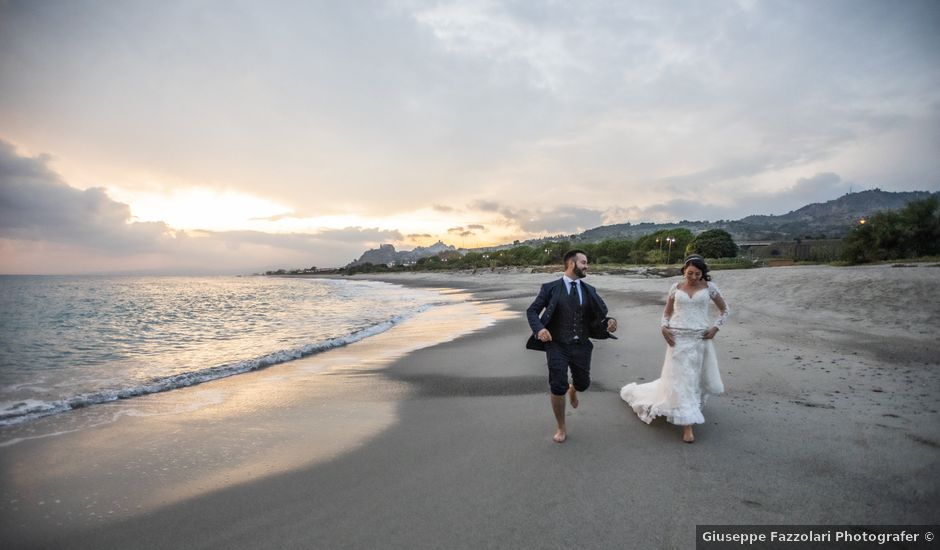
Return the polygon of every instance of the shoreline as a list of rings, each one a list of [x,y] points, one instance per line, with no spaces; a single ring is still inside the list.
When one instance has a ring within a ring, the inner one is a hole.
[[[620,321],[619,340],[595,345],[591,385],[577,411],[569,411],[569,441],[555,445],[543,355],[522,349],[529,330],[520,313],[551,274],[474,276],[438,278],[408,275],[392,282],[466,289],[480,307],[508,308],[506,319],[449,341],[410,351],[381,366],[354,361],[298,391],[297,407],[244,415],[236,427],[232,417],[205,417],[206,426],[223,427],[252,438],[201,440],[176,460],[243,445],[269,433],[271,441],[291,447],[312,433],[331,438],[328,426],[343,426],[350,405],[391,404],[395,416],[370,437],[334,456],[252,478],[249,471],[232,470],[230,475],[250,476],[138,514],[61,528],[42,518],[43,506],[35,505],[42,534],[4,528],[4,532],[74,547],[392,547],[451,547],[600,548],[613,546],[683,548],[693,545],[695,524],[753,523],[854,524],[936,524],[940,487],[932,474],[940,463],[940,354],[931,332],[917,331],[940,319],[940,306],[931,293],[933,270],[793,267],[715,273],[716,282],[728,298],[733,314],[715,343],[727,394],[709,400],[695,445],[682,444],[678,428],[659,421],[645,426],[618,397],[621,384],[658,377],[664,345],[658,337],[658,319],[669,280],[588,276]],[[126,452],[127,461],[151,461],[150,475],[174,462],[156,442],[148,448]],[[93,494],[94,460],[58,474]],[[109,479],[102,473],[96,479],[118,486],[140,484],[139,477]],[[169,438],[184,436],[188,426],[179,425],[165,432]]]
[[[11,414],[6,409],[0,421],[0,448],[16,443],[18,439],[7,439],[8,434],[39,420],[96,406],[125,401],[202,385],[252,372],[257,372],[350,345],[382,333],[409,319],[410,315],[396,317],[339,337],[329,339],[292,349],[279,350],[256,357],[208,367],[198,370],[153,379],[142,385],[117,389],[106,389],[91,393],[81,394],[53,401],[38,401],[34,399],[25,399],[21,404],[31,408],[18,415]],[[420,315],[420,311],[412,315]]]
[[[399,358],[421,348],[463,337],[500,320],[503,308],[497,304],[482,304],[459,298],[416,314],[373,336],[295,360],[191,386],[73,410],[5,428],[0,453],[0,531],[5,542],[26,546],[64,543],[72,534],[149,514],[207,494],[329,461],[361,446],[396,422],[396,404],[410,392],[405,383],[369,384],[383,378],[382,370]],[[314,436],[303,433],[303,424],[320,426]],[[438,288],[442,295],[458,293],[455,289]]]
[[[134,293],[146,295],[153,282],[125,284],[96,276],[78,284],[73,277],[52,285],[29,283],[4,288],[9,295],[24,295],[5,316],[3,367],[0,401],[0,447],[9,443],[9,432],[39,419],[106,404],[184,388],[263,369],[354,343],[382,332],[428,308],[454,301],[448,295],[379,282],[329,280],[236,282],[209,277],[190,280],[184,286],[175,281],[157,284],[165,297],[187,292],[193,287],[200,287],[201,303],[173,298],[126,309],[115,305]],[[68,306],[68,293],[96,293],[100,290],[104,293],[97,308]],[[244,298],[240,304],[226,303],[212,311],[214,292]],[[43,311],[38,315],[28,315],[35,307]],[[323,324],[326,315],[332,320]]]

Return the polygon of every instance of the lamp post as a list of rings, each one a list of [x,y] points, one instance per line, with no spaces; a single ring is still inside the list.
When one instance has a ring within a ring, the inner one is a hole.
[[[673,243],[677,240],[673,237],[667,237],[666,240],[669,244],[668,246],[667,259],[667,265],[672,262],[671,261],[671,250]]]

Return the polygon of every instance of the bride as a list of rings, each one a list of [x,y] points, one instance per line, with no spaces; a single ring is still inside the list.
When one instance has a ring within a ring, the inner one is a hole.
[[[686,259],[682,268],[683,280],[672,285],[669,291],[661,326],[662,335],[668,344],[660,378],[645,384],[630,383],[621,389],[621,396],[633,409],[641,420],[649,424],[656,417],[664,415],[669,423],[683,426],[683,440],[688,443],[694,442],[692,425],[704,423],[702,410],[708,395],[722,394],[724,390],[718,368],[713,339],[728,315],[729,309],[716,286],[710,282],[709,268],[701,256],[694,255]],[[712,300],[721,313],[714,323],[709,322],[708,308]]]

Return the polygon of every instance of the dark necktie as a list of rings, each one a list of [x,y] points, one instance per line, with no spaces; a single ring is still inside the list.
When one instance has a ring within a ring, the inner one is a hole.
[[[576,300],[580,302],[578,294],[577,285],[578,287],[577,282],[572,281],[570,284],[570,289],[569,296],[573,297]]]

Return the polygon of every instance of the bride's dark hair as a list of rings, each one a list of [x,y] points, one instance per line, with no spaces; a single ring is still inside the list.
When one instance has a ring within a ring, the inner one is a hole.
[[[711,276],[708,274],[709,268],[702,257],[698,255],[693,255],[686,259],[680,273],[684,274],[686,269],[689,265],[693,265],[702,272],[702,279],[706,281],[711,281]]]

